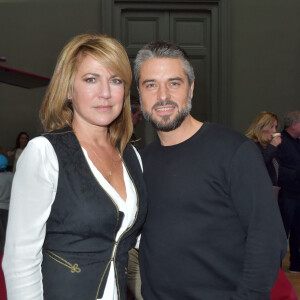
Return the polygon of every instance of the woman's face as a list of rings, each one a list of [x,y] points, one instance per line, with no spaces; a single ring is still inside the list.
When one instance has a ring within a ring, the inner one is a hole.
[[[72,100],[74,112],[73,122],[89,124],[98,126],[107,127],[119,116],[123,107],[124,95],[124,83],[122,79],[102,65],[101,63],[89,55],[80,57],[77,63],[77,69],[74,80],[72,93],[67,96]]]
[[[29,140],[27,135],[25,134],[21,134],[21,135],[19,139],[20,148],[23,149],[25,148],[28,142],[28,140]]]
[[[272,124],[272,126],[268,129],[264,131],[265,139],[270,142],[272,140],[273,136],[272,136],[277,130],[278,122],[275,120]]]

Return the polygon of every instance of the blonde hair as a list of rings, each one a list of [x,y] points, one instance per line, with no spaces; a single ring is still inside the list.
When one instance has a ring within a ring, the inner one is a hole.
[[[73,118],[73,110],[71,101],[68,98],[68,92],[73,92],[73,84],[77,66],[77,62],[80,56],[90,55],[111,71],[117,74],[124,82],[124,104],[120,114],[109,126],[109,135],[112,145],[119,148],[122,154],[132,134],[133,127],[131,118],[130,105],[130,87],[132,79],[132,74],[129,60],[126,52],[123,46],[115,39],[106,35],[94,34],[83,34],[75,37],[63,48],[58,58],[54,73],[42,103],[40,111],[40,118],[46,132],[62,128],[66,126],[71,126]]]
[[[275,121],[278,123],[277,127],[279,126],[278,119],[277,115],[271,112],[263,111],[258,114],[258,115],[250,126],[246,133],[246,136],[253,140],[254,142],[258,142],[264,147],[266,147],[269,142],[266,138],[264,133],[265,131],[270,129]]]

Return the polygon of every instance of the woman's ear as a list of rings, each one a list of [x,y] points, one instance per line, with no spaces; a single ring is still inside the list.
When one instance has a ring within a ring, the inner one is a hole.
[[[68,91],[67,96],[67,98],[70,102],[72,99],[72,95],[71,91]]]

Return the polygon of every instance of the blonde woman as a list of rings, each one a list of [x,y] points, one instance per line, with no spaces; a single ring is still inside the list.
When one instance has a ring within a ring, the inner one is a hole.
[[[278,187],[278,162],[276,158],[277,151],[277,147],[281,144],[281,134],[277,132],[279,124],[277,116],[273,112],[261,111],[257,116],[253,122],[250,126],[246,133],[247,136],[254,141],[259,148],[261,152],[273,186]]]
[[[75,37],[66,45],[59,56],[55,70],[40,110],[40,116],[46,133],[30,141],[20,158],[13,185],[5,251],[3,266],[7,285],[8,299],[53,300],[88,300],[103,299],[107,300],[126,299],[126,272],[128,257],[128,250],[133,247],[136,238],[144,221],[146,212],[145,191],[140,158],[135,149],[128,143],[132,133],[129,91],[132,77],[129,60],[123,47],[119,42],[108,36],[92,34],[83,34]]]

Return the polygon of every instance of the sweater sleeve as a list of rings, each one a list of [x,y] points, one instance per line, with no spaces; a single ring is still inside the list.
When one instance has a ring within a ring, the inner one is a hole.
[[[281,261],[285,253],[287,244],[286,238],[279,210],[273,189],[263,161],[258,149],[253,143],[245,140],[236,151],[231,161],[230,176],[230,195],[245,234],[246,245],[245,246],[245,255],[242,275],[239,282],[238,288],[231,298],[233,300],[264,300],[269,299],[270,291],[276,281]]]
[[[276,155],[277,151],[277,147],[273,146],[272,144],[268,144],[266,148],[262,147],[259,143],[256,143],[258,146],[262,154],[263,158],[263,159],[265,163],[266,164],[270,163],[272,160]]]
[[[23,152],[19,160],[13,182],[10,205],[6,241],[3,262],[3,268],[5,276],[8,299],[13,300],[21,299],[26,300],[43,300],[43,295],[42,276],[41,272],[42,250],[46,229],[46,222],[49,216],[56,192],[58,173],[58,162],[53,148],[47,139],[43,137],[39,137],[30,141]]]

